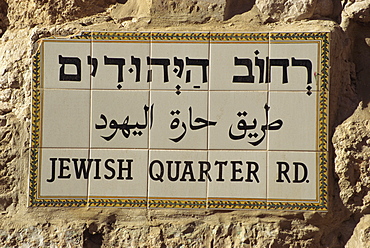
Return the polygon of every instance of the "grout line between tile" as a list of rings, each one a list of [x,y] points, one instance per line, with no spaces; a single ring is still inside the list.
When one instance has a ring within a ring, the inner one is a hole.
[[[210,67],[208,67],[207,70],[208,82],[207,101],[207,115],[209,121],[210,119],[210,87],[211,83],[210,72]],[[210,155],[209,151],[210,143],[210,128],[208,125],[207,130],[207,161],[210,161]],[[209,190],[210,184],[207,176],[206,183],[206,196],[205,209],[207,210],[209,207],[208,199],[209,197]],[[209,31],[208,36],[209,34],[208,45],[208,61],[211,61],[211,39],[210,37],[211,35]]]
[[[150,155],[151,139],[151,129],[149,129],[148,134],[147,153],[146,173],[146,190],[146,209],[149,210],[150,208],[149,200],[150,192],[149,170]],[[149,84],[148,99],[148,104],[149,106],[152,102],[151,103],[152,89],[152,82],[146,82]],[[150,32],[149,47],[149,56],[152,57],[152,32]],[[152,71],[152,65],[149,65],[149,71]]]
[[[268,205],[268,201],[269,175],[269,157],[270,141],[270,137],[269,132],[267,132],[266,153],[266,168],[265,175],[266,181],[265,194],[266,200],[265,202],[267,211],[269,209]],[[270,106],[271,82],[267,86],[267,105]],[[269,31],[268,38],[268,56],[270,59],[271,55],[271,42],[270,44],[271,38],[271,34]],[[267,62],[266,69],[267,73],[266,76],[270,74],[270,71],[271,69],[269,65],[269,62]],[[267,123],[269,123],[269,114],[268,114],[267,118]]]
[[[90,92],[89,115],[89,138],[89,143],[88,154],[88,158],[91,158],[91,149],[92,131],[92,127],[91,129],[92,123],[92,83],[93,79],[91,74],[89,78],[90,80],[90,89],[89,94]],[[86,205],[88,209],[89,208],[90,202],[91,184],[91,177],[89,176],[87,184],[87,201]],[[90,56],[93,57],[93,42],[90,36]],[[89,72],[90,74],[91,70],[92,65],[90,65],[89,68]]]

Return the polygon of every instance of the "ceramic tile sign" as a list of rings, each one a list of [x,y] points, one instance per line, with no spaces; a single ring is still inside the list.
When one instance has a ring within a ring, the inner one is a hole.
[[[70,38],[51,38],[42,40],[33,60],[31,154],[29,189],[29,206],[40,206],[158,208],[304,210],[327,211],[329,58],[329,33],[229,33],[195,32],[172,33],[164,32],[84,32]]]

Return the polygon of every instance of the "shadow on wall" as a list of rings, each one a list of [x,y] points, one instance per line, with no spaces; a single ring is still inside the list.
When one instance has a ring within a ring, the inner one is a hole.
[[[8,12],[8,5],[4,0],[0,0],[0,34],[0,38],[3,35],[9,25],[9,21],[7,16]]]
[[[83,248],[101,248],[103,243],[103,234],[100,232],[96,232],[96,230],[89,230],[92,228],[90,227],[83,232]],[[97,228],[96,226],[95,229]]]
[[[224,14],[224,19],[225,21],[230,19],[236,15],[241,14],[248,11],[252,9],[255,3],[255,0],[226,0],[226,4]]]
[[[351,27],[351,32],[353,32],[353,43],[352,58],[355,64],[357,81],[357,92],[360,98],[364,103],[365,107],[370,101],[370,72],[369,68],[370,56],[370,23],[354,23]]]

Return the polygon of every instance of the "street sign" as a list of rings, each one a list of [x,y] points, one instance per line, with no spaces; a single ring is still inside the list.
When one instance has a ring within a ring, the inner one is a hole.
[[[52,38],[42,40],[33,60],[33,86],[30,185],[30,206],[68,206],[161,208],[255,209],[306,210],[327,211],[329,59],[329,33],[230,33],[196,32],[84,32],[79,35],[67,38]]]

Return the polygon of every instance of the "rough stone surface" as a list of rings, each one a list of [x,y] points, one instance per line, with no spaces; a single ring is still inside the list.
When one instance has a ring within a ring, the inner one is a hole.
[[[277,21],[293,21],[297,20],[297,21],[305,19],[311,18],[314,13],[315,7],[318,0],[260,0],[256,0],[256,5],[262,13],[266,14],[270,17],[270,21],[276,22]]]
[[[212,19],[218,21],[223,20],[223,15],[225,7],[226,1],[224,0],[191,0],[187,1],[177,0],[152,0],[151,14],[155,17],[160,17],[160,21],[162,22],[167,20],[168,24],[176,22],[181,23],[203,23],[207,22]]]
[[[370,220],[370,215],[364,215],[361,219],[353,233],[353,234],[348,242],[345,247],[347,248],[356,247],[369,247],[370,245],[370,224],[369,226]]]
[[[228,247],[369,247],[370,175],[369,163],[370,157],[370,97],[369,42],[370,32],[369,1],[303,0],[295,1],[263,0],[174,0],[170,1],[158,0],[32,0],[28,1],[14,0],[0,0],[0,205],[0,247]],[[66,36],[74,34],[82,30],[112,30],[117,31],[140,30],[221,31],[267,32],[272,31],[331,31],[331,74],[330,117],[333,142],[330,148],[329,191],[330,207],[328,213],[302,212],[254,211],[156,210],[134,209],[60,208],[27,208],[29,155],[31,86],[31,59],[38,39],[53,36]]]
[[[42,0],[32,0],[28,1],[16,0],[8,1],[7,12],[10,27],[15,28],[23,28],[41,24],[50,24],[61,23],[102,12],[111,4],[117,1],[113,0]]]
[[[353,212],[368,213],[370,212],[370,169],[369,165],[370,155],[370,112],[368,107],[361,103],[354,113],[354,114],[338,127],[333,138],[333,142],[336,152],[335,167],[335,171],[339,179],[338,183],[341,190],[340,192],[340,196],[344,204]]]
[[[370,2],[368,1],[349,1],[349,2],[345,4],[343,11],[343,18],[346,19],[353,19],[353,20],[361,22],[366,23],[370,22]]]

